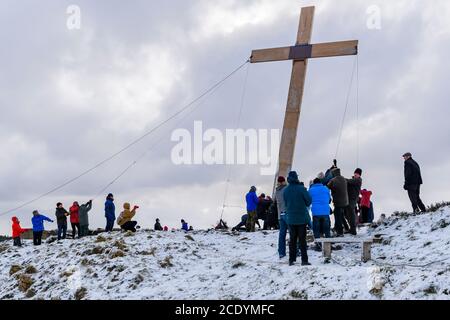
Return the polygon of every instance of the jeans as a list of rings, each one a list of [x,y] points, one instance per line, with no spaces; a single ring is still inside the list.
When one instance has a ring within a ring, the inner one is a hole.
[[[75,239],[75,235],[77,232],[79,238],[80,236],[80,224],[78,223],[71,223],[72,231],[72,235],[73,239]]]
[[[289,225],[290,240],[289,247],[289,262],[294,263],[297,257],[297,249],[298,251],[297,243],[299,240],[300,244],[301,257],[302,263],[308,263],[307,248],[307,244],[306,235],[307,233],[306,224],[302,225]]]
[[[135,228],[137,224],[137,221],[129,221],[125,223],[121,226],[121,230],[122,229],[126,231],[129,231],[136,232],[136,228]]]
[[[286,238],[288,227],[285,214],[281,214],[283,215],[280,215],[279,226],[279,233],[278,248],[278,252],[280,257],[285,257],[286,255]]]
[[[42,235],[43,235],[43,231],[33,231],[33,244],[37,246],[37,245],[41,245]]]
[[[338,236],[344,235],[343,234],[343,221],[344,217],[345,207],[335,207],[334,211],[335,225],[335,230]]]
[[[17,246],[21,247],[22,245],[20,236],[18,237],[14,237],[13,240],[13,246]]]
[[[413,210],[413,212],[421,211],[425,212],[426,208],[422,201],[420,197],[420,185],[411,185],[407,186],[408,195],[410,199]]]
[[[67,228],[67,223],[63,223],[65,224],[58,224],[58,240],[64,239],[66,238]]]
[[[89,233],[88,225],[84,225],[80,226],[80,232],[79,237],[83,237],[88,235]]]
[[[330,238],[331,237],[330,230],[330,218],[327,214],[327,216],[314,216],[313,219],[313,228],[314,238],[319,240],[324,233],[326,238]]]
[[[112,231],[113,229],[115,219],[107,219],[107,221],[105,229],[106,232]]]

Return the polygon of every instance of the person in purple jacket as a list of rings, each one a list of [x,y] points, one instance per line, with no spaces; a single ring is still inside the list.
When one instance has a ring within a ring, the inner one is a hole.
[[[259,200],[256,194],[256,190],[257,190],[255,186],[252,186],[246,196],[246,201],[248,217],[247,221],[246,228],[248,232],[255,232],[255,224],[257,220],[257,207]]]

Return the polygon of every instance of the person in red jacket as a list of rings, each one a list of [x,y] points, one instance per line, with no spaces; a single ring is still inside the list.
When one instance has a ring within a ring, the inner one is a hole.
[[[22,245],[20,235],[21,237],[21,234],[30,230],[32,229],[23,229],[21,228],[19,219],[17,217],[13,217],[12,220],[12,231],[13,245],[21,247]]]
[[[79,239],[80,237],[80,232],[79,213],[79,205],[77,201],[75,201],[69,210],[71,226],[72,228],[72,235],[73,239],[75,239],[75,235],[77,231],[78,237]]]
[[[372,192],[367,190],[368,189],[365,189],[361,190],[361,197],[360,204],[362,220],[362,223],[368,223],[369,221],[369,210],[371,206],[371,200]]]

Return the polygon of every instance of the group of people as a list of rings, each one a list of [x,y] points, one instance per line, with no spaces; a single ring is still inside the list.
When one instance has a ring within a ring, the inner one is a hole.
[[[57,203],[55,213],[57,225],[57,234],[58,240],[65,239],[67,231],[67,217],[70,217],[70,221],[72,229],[72,237],[75,238],[76,233],[79,238],[88,235],[89,229],[89,221],[88,214],[92,207],[92,200],[90,200],[86,203],[81,205],[75,201],[68,211],[64,208],[62,203]],[[44,226],[44,222],[54,223],[54,220],[42,214],[40,214],[38,210],[34,210],[32,214],[32,229],[23,229],[20,225],[20,220],[16,217],[12,217],[12,237],[14,246],[22,246],[21,237],[22,234],[28,231],[33,231],[33,245],[41,245],[43,233],[45,229]]]
[[[67,211],[61,202],[58,202],[56,206],[55,215],[57,226],[57,239],[60,240],[66,239],[68,226],[68,217],[70,222],[72,230],[72,238],[81,238],[89,234],[89,213],[92,208],[92,200],[80,205],[76,200],[73,204]],[[105,206],[104,210],[105,214],[106,222],[105,232],[113,231],[115,222],[120,226],[121,230],[135,232],[140,228],[137,221],[133,220],[140,206],[135,205],[131,208],[130,203],[123,203],[123,210],[116,219],[114,196],[110,193],[106,198]],[[54,220],[42,214],[35,210],[31,219],[32,225],[32,229],[25,229],[21,227],[20,220],[16,217],[12,217],[12,237],[14,246],[22,246],[21,235],[28,231],[33,231],[33,244],[37,246],[42,244],[42,237],[45,230],[44,226],[44,222],[54,223]],[[155,224],[155,230],[162,231],[169,231],[167,226],[162,227],[158,217]],[[188,225],[183,218],[181,221],[181,229],[188,231],[192,231],[193,227]]]
[[[274,205],[278,215],[279,238],[278,243],[278,252],[280,259],[286,257],[286,237],[288,230],[290,235],[289,250],[289,265],[293,265],[296,261],[299,248],[302,265],[311,265],[308,261],[306,236],[308,227],[313,230],[314,238],[318,240],[322,237],[331,238],[332,234],[330,215],[334,214],[334,237],[344,237],[344,233],[357,235],[357,227],[359,223],[374,223],[374,212],[371,191],[362,188],[362,169],[357,168],[351,178],[347,179],[341,175],[341,171],[337,166],[337,161],[333,160],[333,166],[324,173],[319,173],[317,177],[310,183],[309,190],[305,188],[304,182],[300,182],[297,172],[293,171],[289,173],[287,179],[282,176],[278,177]],[[419,165],[412,158],[411,152],[403,154],[405,182],[404,187],[408,192],[414,212],[423,212],[427,209],[420,198],[420,187],[423,183]],[[248,232],[254,232],[258,217],[258,207],[262,202],[263,196],[257,197],[256,192],[256,187],[252,186],[246,195],[247,215],[243,216],[240,223],[232,229],[238,230],[245,225]],[[382,224],[386,219],[386,215],[382,214],[377,224]],[[316,250],[321,250],[320,244],[316,242]],[[332,202],[334,210],[329,206]],[[311,220],[310,210],[312,214]]]
[[[290,235],[289,264],[293,265],[296,260],[299,246],[302,261],[302,265],[309,265],[306,244],[307,227],[313,230],[315,240],[323,236],[329,238],[331,234],[330,214],[334,214],[335,221],[334,230],[337,237],[343,237],[345,231],[355,236],[359,209],[365,214],[361,214],[362,222],[370,222],[368,212],[371,206],[370,198],[372,194],[369,190],[362,190],[362,169],[356,169],[352,178],[348,179],[344,178],[335,161],[332,167],[325,173],[320,173],[310,184],[309,191],[299,179],[297,172],[291,171],[287,179],[282,176],[278,177],[274,203],[278,212],[279,228],[279,237],[278,252],[280,258],[284,258],[286,254],[286,237],[288,230]],[[254,233],[257,216],[257,207],[261,200],[256,195],[256,189],[253,185],[246,196],[248,218],[246,222],[246,230]],[[334,211],[329,205],[333,201]],[[312,213],[312,220],[310,214],[310,209]],[[320,249],[318,242],[316,246]]]

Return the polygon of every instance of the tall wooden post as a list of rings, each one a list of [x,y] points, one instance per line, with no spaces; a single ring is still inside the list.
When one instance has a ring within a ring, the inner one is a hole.
[[[286,109],[279,153],[279,162],[278,171],[276,176],[282,176],[286,177],[292,167],[298,128],[305,83],[308,59],[302,60],[294,60],[293,65],[287,104]],[[314,16],[314,7],[306,7],[301,10],[300,20],[296,43],[296,45],[308,45],[311,40],[312,31]]]
[[[310,44],[311,40],[315,7],[304,7],[301,11],[298,32],[295,46],[253,50],[250,60],[251,63],[269,62],[276,61],[293,60],[293,65],[287,104],[286,109],[279,153],[279,161],[277,173],[275,179],[280,175],[286,177],[292,168],[301,109],[308,61],[308,59],[354,55],[358,53],[358,40],[323,43],[315,44]]]

